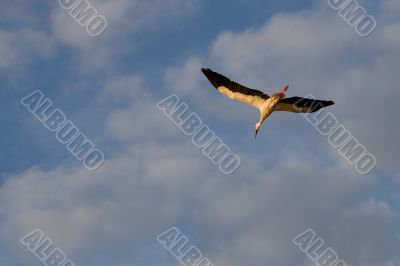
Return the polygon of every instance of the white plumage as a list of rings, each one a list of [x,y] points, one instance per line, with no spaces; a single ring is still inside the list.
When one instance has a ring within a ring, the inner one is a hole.
[[[317,100],[299,97],[284,98],[289,86],[285,86],[281,91],[270,96],[258,90],[251,89],[232,81],[226,77],[211,70],[202,68],[203,73],[214,87],[221,93],[227,96],[231,99],[245,103],[255,107],[260,111],[260,118],[256,125],[255,137],[256,137],[260,127],[266,118],[274,111],[284,111],[298,113],[307,113],[316,112],[322,108],[335,104],[331,101]]]

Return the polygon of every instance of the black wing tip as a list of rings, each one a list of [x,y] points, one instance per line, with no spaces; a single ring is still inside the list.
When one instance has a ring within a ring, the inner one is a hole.
[[[206,76],[208,77],[212,74],[214,73],[211,69],[207,68],[201,68],[202,73]]]
[[[204,74],[207,73],[214,72],[209,68],[201,68],[201,70]]]
[[[208,68],[201,68],[201,70],[202,72],[212,85],[213,85],[217,90],[219,86],[225,82],[226,82],[226,78],[219,74],[215,72]]]
[[[312,112],[316,112],[320,110],[321,109],[331,106],[335,104],[333,101],[319,101],[319,103],[314,105],[312,108]]]

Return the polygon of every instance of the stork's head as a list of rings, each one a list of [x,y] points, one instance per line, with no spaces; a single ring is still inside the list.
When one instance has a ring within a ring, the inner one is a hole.
[[[255,132],[254,138],[256,139],[258,132],[261,126],[261,123],[257,123],[255,127],[256,131]]]

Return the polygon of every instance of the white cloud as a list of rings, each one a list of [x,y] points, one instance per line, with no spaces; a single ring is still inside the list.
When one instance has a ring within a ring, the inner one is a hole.
[[[198,0],[193,1],[175,0],[153,0],[149,1],[137,0],[133,1],[125,0],[93,0],[89,1],[98,12],[107,19],[108,25],[104,32],[95,38],[91,37],[70,15],[69,13],[60,6],[54,5],[50,16],[51,28],[54,35],[60,42],[68,47],[75,49],[76,53],[76,57],[74,57],[73,67],[78,69],[83,73],[95,73],[101,71],[112,69],[120,62],[117,60],[123,50],[126,53],[133,54],[141,48],[144,37],[151,31],[161,30],[160,24],[164,30],[167,25],[173,25],[193,13],[197,6]]]
[[[164,147],[166,152],[161,152],[159,147],[154,148],[150,146],[143,149],[136,148],[118,158],[108,160],[97,172],[89,173],[82,168],[63,169],[59,168],[53,171],[44,171],[37,169],[31,169],[18,176],[9,177],[5,184],[0,188],[0,197],[2,202],[8,202],[0,208],[2,241],[0,245],[18,257],[23,257],[27,251],[19,246],[19,237],[25,235],[37,228],[42,229],[59,246],[71,256],[77,255],[81,249],[90,250],[95,254],[95,250],[112,248],[126,251],[150,241],[167,226],[174,224],[181,209],[182,200],[179,195],[186,189],[186,185],[192,183],[197,176],[190,173],[199,173],[203,167],[200,161],[192,159],[190,153],[182,151],[182,156],[170,154],[178,154],[175,148]],[[127,258],[131,257],[127,251],[121,259],[110,250],[108,255],[112,261],[118,262]],[[96,256],[84,256],[83,258],[93,262]]]
[[[183,220],[197,233],[186,235],[217,265],[263,265],[267,262],[274,263],[287,259],[294,260],[299,258],[296,248],[290,239],[310,226],[318,231],[353,265],[365,264],[369,258],[378,258],[377,263],[398,259],[389,247],[399,243],[391,234],[391,224],[399,217],[383,202],[369,201],[359,207],[350,205],[369,185],[361,180],[350,179],[338,168],[321,168],[293,157],[267,171],[261,171],[264,159],[257,159],[241,154],[243,166],[236,175],[222,178],[218,170],[190,145],[171,146],[146,144],[110,159],[97,172],[89,173],[82,168],[68,167],[47,171],[32,169],[18,175],[9,177],[0,190],[0,200],[8,203],[0,208],[1,246],[16,257],[24,257],[26,250],[20,248],[17,237],[39,228],[46,232],[70,256],[80,258],[76,263],[93,263],[96,259],[90,255],[101,250],[109,250],[98,256],[117,265],[139,255],[140,248],[154,240],[156,235]],[[347,230],[352,231],[357,226],[357,236],[348,238]],[[88,255],[80,257],[80,250],[85,250]],[[366,247],[370,252],[368,256],[363,253]],[[34,258],[27,257],[27,264]]]
[[[197,1],[169,0],[165,1],[157,0],[146,1],[138,0],[131,1],[127,0],[118,0],[114,1],[106,0],[93,0],[89,1],[98,12],[108,20],[108,26],[104,34],[99,38],[93,38],[71,17],[69,13],[60,6],[55,6],[51,18],[53,31],[60,39],[67,44],[77,47],[87,47],[103,38],[115,39],[117,37],[125,37],[139,31],[149,30],[155,27],[159,27],[159,22],[168,22],[173,21],[192,12],[197,5]]]
[[[145,83],[143,77],[137,75],[129,76],[116,77],[106,80],[104,88],[100,91],[96,101],[99,106],[103,106],[112,107],[105,119],[105,127],[109,136],[125,143],[142,143],[148,141],[163,142],[167,140],[175,139],[179,136],[185,138],[185,136],[158,108],[156,104],[169,95],[159,96],[155,97],[151,92],[151,90]]]

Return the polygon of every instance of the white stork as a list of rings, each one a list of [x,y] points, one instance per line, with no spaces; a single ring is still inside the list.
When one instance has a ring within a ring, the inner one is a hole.
[[[256,107],[260,112],[260,118],[255,127],[255,139],[261,126],[265,119],[275,111],[284,111],[298,113],[309,113],[316,112],[322,108],[335,104],[331,101],[317,100],[313,99],[298,97],[284,98],[289,86],[286,85],[281,91],[270,96],[258,90],[251,89],[232,81],[226,77],[209,69],[202,68],[203,73],[214,87],[221,93],[229,97],[230,99],[243,102]]]

